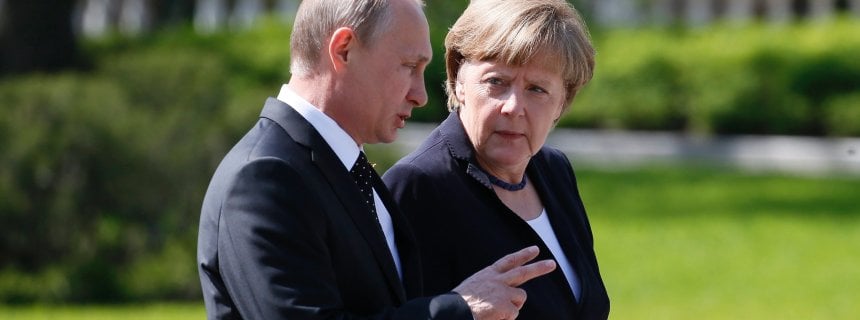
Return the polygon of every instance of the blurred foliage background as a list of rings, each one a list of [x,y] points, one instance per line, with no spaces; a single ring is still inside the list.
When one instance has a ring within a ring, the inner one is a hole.
[[[860,91],[860,38],[857,19],[828,23],[812,22],[780,27],[761,25],[742,27],[719,25],[696,29],[659,29],[617,30],[594,34],[598,53],[598,64],[594,79],[574,103],[574,111],[567,114],[560,124],[566,126],[647,130],[679,130],[695,134],[757,134],[851,136],[860,135],[860,101],[857,96]]]
[[[104,303],[177,300],[198,302],[200,295],[195,259],[198,213],[208,181],[221,158],[255,120],[266,97],[274,95],[289,78],[289,24],[270,16],[255,23],[251,28],[200,34],[186,22],[171,23],[150,33],[131,37],[114,33],[100,38],[78,38],[69,51],[71,57],[63,66],[35,66],[24,71],[7,65],[0,69],[0,304],[60,303]],[[598,54],[595,79],[583,90],[558,126],[597,129],[678,131],[696,135],[767,134],[837,137],[860,136],[860,19],[845,17],[823,22],[799,22],[776,26],[756,23],[741,26],[721,23],[695,28],[668,26],[631,29],[591,27]],[[692,288],[676,288],[651,276],[676,270],[661,261],[690,267],[684,257],[726,249],[719,246],[684,246],[711,232],[710,244],[721,243],[722,231],[740,232],[726,238],[741,247],[751,243],[779,252],[786,238],[761,238],[774,231],[791,238],[793,226],[765,223],[746,228],[748,212],[763,212],[760,219],[780,221],[784,213],[826,238],[826,246],[841,246],[843,240],[855,243],[822,258],[814,245],[800,249],[805,259],[820,259],[826,265],[785,275],[786,279],[811,273],[847,270],[850,266],[831,269],[845,255],[855,255],[858,241],[856,179],[770,177],[751,182],[746,175],[690,169],[611,173],[584,169],[580,175],[584,198],[593,218],[599,253],[614,305],[649,308],[649,299],[685,298]],[[412,121],[437,122],[445,117],[443,42],[446,31],[465,6],[466,1],[429,1],[426,8],[435,56],[425,75],[431,102],[414,112]],[[844,293],[827,291],[828,286],[848,285],[847,297],[856,297],[860,276],[840,273],[843,277],[824,278],[814,286],[828,293],[821,296],[829,302]],[[647,238],[656,241],[645,245],[666,247],[674,255],[642,264],[639,245]],[[369,147],[383,171],[402,155],[378,145]],[[761,262],[754,251],[741,251],[739,269],[729,272],[727,278]],[[654,318],[669,318],[699,305],[691,303],[689,309],[660,306]],[[703,301],[736,295],[740,287],[716,287],[721,296],[705,296]],[[847,303],[839,299],[834,312],[823,314],[833,317],[849,315]],[[798,216],[839,221],[822,227]],[[685,272],[724,273],[698,265]],[[716,176],[727,177],[717,187],[708,184]],[[726,223],[726,229],[712,229],[707,222]],[[651,270],[629,271],[631,263]],[[675,296],[652,295],[663,288]],[[685,220],[679,217],[712,207]],[[9,42],[8,26],[0,40]],[[706,198],[689,199],[689,191]],[[767,293],[753,290],[750,299]],[[634,191],[653,183],[660,187]],[[777,256],[793,264],[792,257]],[[772,190],[756,197],[755,191]]]

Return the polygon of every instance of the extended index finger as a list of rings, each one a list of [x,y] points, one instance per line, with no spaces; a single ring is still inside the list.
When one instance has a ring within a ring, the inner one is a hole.
[[[539,250],[537,246],[531,246],[507,255],[498,260],[492,265],[494,270],[500,273],[504,273],[510,270],[523,265],[529,261],[535,258],[539,254]]]
[[[551,260],[543,260],[534,263],[522,266],[516,267],[506,272],[503,276],[507,284],[513,287],[517,287],[530,280],[553,271],[556,267],[555,261]]]

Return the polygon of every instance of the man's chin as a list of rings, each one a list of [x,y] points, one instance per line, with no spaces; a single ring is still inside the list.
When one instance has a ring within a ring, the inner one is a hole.
[[[396,129],[394,131],[384,136],[379,136],[373,141],[364,142],[367,144],[386,144],[394,142],[397,139],[398,135]]]
[[[381,139],[378,143],[382,143],[387,144],[394,142],[397,138],[397,134],[396,133],[392,135],[392,136]]]

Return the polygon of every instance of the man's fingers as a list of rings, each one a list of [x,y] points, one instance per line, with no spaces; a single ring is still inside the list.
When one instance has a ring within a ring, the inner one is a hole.
[[[488,267],[471,276],[453,290],[463,296],[477,319],[515,319],[527,298],[526,291],[517,287],[529,280],[553,271],[556,267],[556,263],[552,260],[545,260],[526,265],[525,264],[538,256],[539,250],[537,246],[531,246],[501,258]]]
[[[517,310],[521,309],[525,302],[527,298],[527,294],[526,291],[520,288],[514,288],[515,291],[514,291],[512,295],[511,302],[516,308]]]
[[[515,268],[521,266],[535,258],[539,254],[539,250],[537,246],[531,246],[521,250],[507,255],[496,261],[492,266],[497,272],[502,273],[506,272]]]
[[[530,280],[548,273],[552,271],[556,268],[556,263],[552,260],[543,260],[528,265],[517,267],[506,272],[503,276],[506,280],[505,282],[512,287],[517,287]]]

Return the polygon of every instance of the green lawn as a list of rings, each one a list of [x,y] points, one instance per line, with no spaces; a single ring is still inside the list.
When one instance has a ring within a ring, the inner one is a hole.
[[[613,171],[577,169],[578,179],[595,234],[596,247],[604,278],[612,300],[611,319],[859,319],[860,313],[857,303],[860,299],[860,178],[816,178],[747,174],[715,169],[663,167],[659,168]],[[0,307],[0,319],[204,319],[202,303],[109,307]]]
[[[712,170],[673,170],[663,169],[611,172],[583,170],[577,173],[581,191],[590,215],[603,276],[612,298],[612,319],[860,319],[860,198],[860,179],[826,179],[744,174]]]
[[[205,319],[205,311],[202,302],[194,304],[190,303],[176,304],[178,303],[113,306],[46,306],[8,307],[0,306],[0,319],[11,320],[53,320],[57,319],[68,320],[174,320]]]

